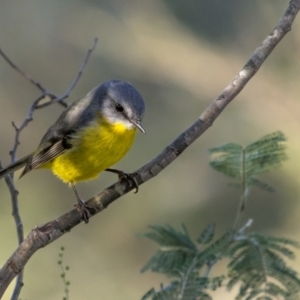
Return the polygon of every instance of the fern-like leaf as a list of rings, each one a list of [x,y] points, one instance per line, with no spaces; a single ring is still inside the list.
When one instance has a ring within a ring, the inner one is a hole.
[[[291,297],[300,290],[300,279],[297,273],[286,264],[284,257],[291,259],[294,258],[294,252],[286,246],[299,246],[296,242],[287,239],[268,237],[254,233],[251,233],[246,236],[236,237],[236,242],[229,248],[228,253],[232,258],[231,262],[228,265],[230,279],[227,286],[230,289],[238,283],[242,282],[240,287],[239,294],[235,299],[243,299],[247,300],[256,299],[266,299],[280,296],[284,298]]]
[[[215,148],[209,149],[209,153],[211,154],[212,159],[210,163],[211,167],[216,170],[223,173],[229,177],[238,179],[241,177],[241,173],[242,155],[243,150],[242,146],[233,143],[229,143]]]
[[[183,232],[178,231],[170,226],[166,225],[164,226],[151,226],[152,231],[149,232],[142,235],[143,236],[153,240],[158,243],[160,247],[156,254],[154,255],[142,269],[141,271],[144,272],[149,269],[153,271],[170,275],[174,275],[178,274],[178,270],[186,265],[190,264],[197,252],[196,246],[191,240],[188,235]]]
[[[209,224],[203,231],[200,236],[197,240],[198,243],[201,244],[207,244],[211,242],[214,236],[215,226],[215,224]]]
[[[247,165],[247,172],[251,176],[255,174],[259,174],[269,170],[280,165],[283,161],[287,159],[285,151],[286,147],[284,143],[286,139],[283,133],[279,131],[272,133],[267,135],[255,142],[246,147],[245,149]]]
[[[284,143],[286,140],[282,132],[278,131],[268,135],[249,145],[245,148],[238,144],[230,143],[214,148],[210,149],[211,159],[210,166],[216,170],[223,173],[228,176],[242,181],[242,185],[239,181],[237,186],[245,187],[254,185],[267,191],[274,191],[274,189],[256,178],[257,175],[270,170],[280,165],[283,161],[287,159],[286,151],[286,147]]]
[[[178,293],[179,287],[178,282],[173,282],[170,286],[164,287],[162,284],[159,291],[155,291],[155,289],[153,288],[146,293],[141,299],[142,300],[146,300],[150,299],[155,300],[178,300]]]
[[[143,268],[142,272],[149,270],[162,273],[176,279],[169,286],[165,287],[161,286],[160,290],[156,291],[152,289],[144,295],[143,300],[148,299],[159,300],[163,299],[194,300],[212,300],[206,290],[209,289],[215,289],[221,286],[225,276],[221,276],[213,278],[208,278],[208,276],[201,276],[201,270],[207,270],[221,257],[221,253],[226,251],[230,242],[232,242],[233,235],[232,232],[228,232],[214,242],[212,241],[214,234],[215,225],[211,224],[204,229],[197,241],[200,247],[197,247],[190,238],[187,229],[182,224],[183,232],[176,230],[170,226],[151,226],[152,231],[142,235],[155,241],[159,244],[159,249],[155,254]]]

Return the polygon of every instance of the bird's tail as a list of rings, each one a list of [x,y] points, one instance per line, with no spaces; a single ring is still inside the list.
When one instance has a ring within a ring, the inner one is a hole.
[[[0,179],[9,174],[14,172],[15,171],[19,169],[25,165],[27,165],[26,164],[28,160],[31,155],[28,155],[20,159],[6,167],[0,170]]]

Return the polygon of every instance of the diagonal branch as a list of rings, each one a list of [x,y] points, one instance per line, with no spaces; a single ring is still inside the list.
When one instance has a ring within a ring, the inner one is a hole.
[[[291,26],[300,8],[300,0],[291,0],[287,9],[275,28],[255,51],[251,57],[242,69],[228,86],[224,90],[220,96],[212,102],[208,108],[203,112],[199,119],[180,135],[154,159],[135,172],[134,177],[138,184],[140,185],[151,179],[158,174],[171,163],[189,146],[209,128],[224,109],[239,93],[247,83],[256,73],[275,47],[287,33],[291,30]],[[54,220],[34,229],[30,233],[7,261],[0,271],[0,298],[13,278],[22,271],[27,262],[36,251],[57,239],[80,223],[80,212],[74,209],[69,212]],[[109,187],[91,199],[87,201],[87,204],[95,209],[93,215],[99,213],[114,201],[130,191],[134,188],[128,182],[120,181]]]

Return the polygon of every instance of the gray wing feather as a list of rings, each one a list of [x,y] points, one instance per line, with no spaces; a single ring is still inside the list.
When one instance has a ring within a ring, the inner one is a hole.
[[[46,163],[52,160],[56,157],[72,147],[72,135],[74,135],[78,129],[81,129],[89,124],[94,119],[95,111],[91,102],[93,94],[93,91],[85,97],[75,102],[71,105],[63,112],[55,123],[51,126],[43,137],[37,150],[29,159],[20,177],[21,177],[33,169],[37,168]]]

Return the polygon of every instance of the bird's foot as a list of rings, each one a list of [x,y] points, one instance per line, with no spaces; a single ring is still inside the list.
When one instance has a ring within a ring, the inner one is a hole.
[[[81,216],[83,220],[86,224],[89,222],[89,218],[92,216],[90,215],[96,212],[96,209],[93,208],[87,205],[83,200],[79,199],[78,200],[78,204],[74,205],[77,206],[79,208],[81,215]]]
[[[127,173],[124,172],[119,170],[109,168],[105,170],[117,174],[120,181],[122,180],[126,180],[129,184],[129,185],[134,187],[135,189],[135,193],[137,193],[139,189],[139,186],[137,181],[134,176],[134,172],[133,174]]]

